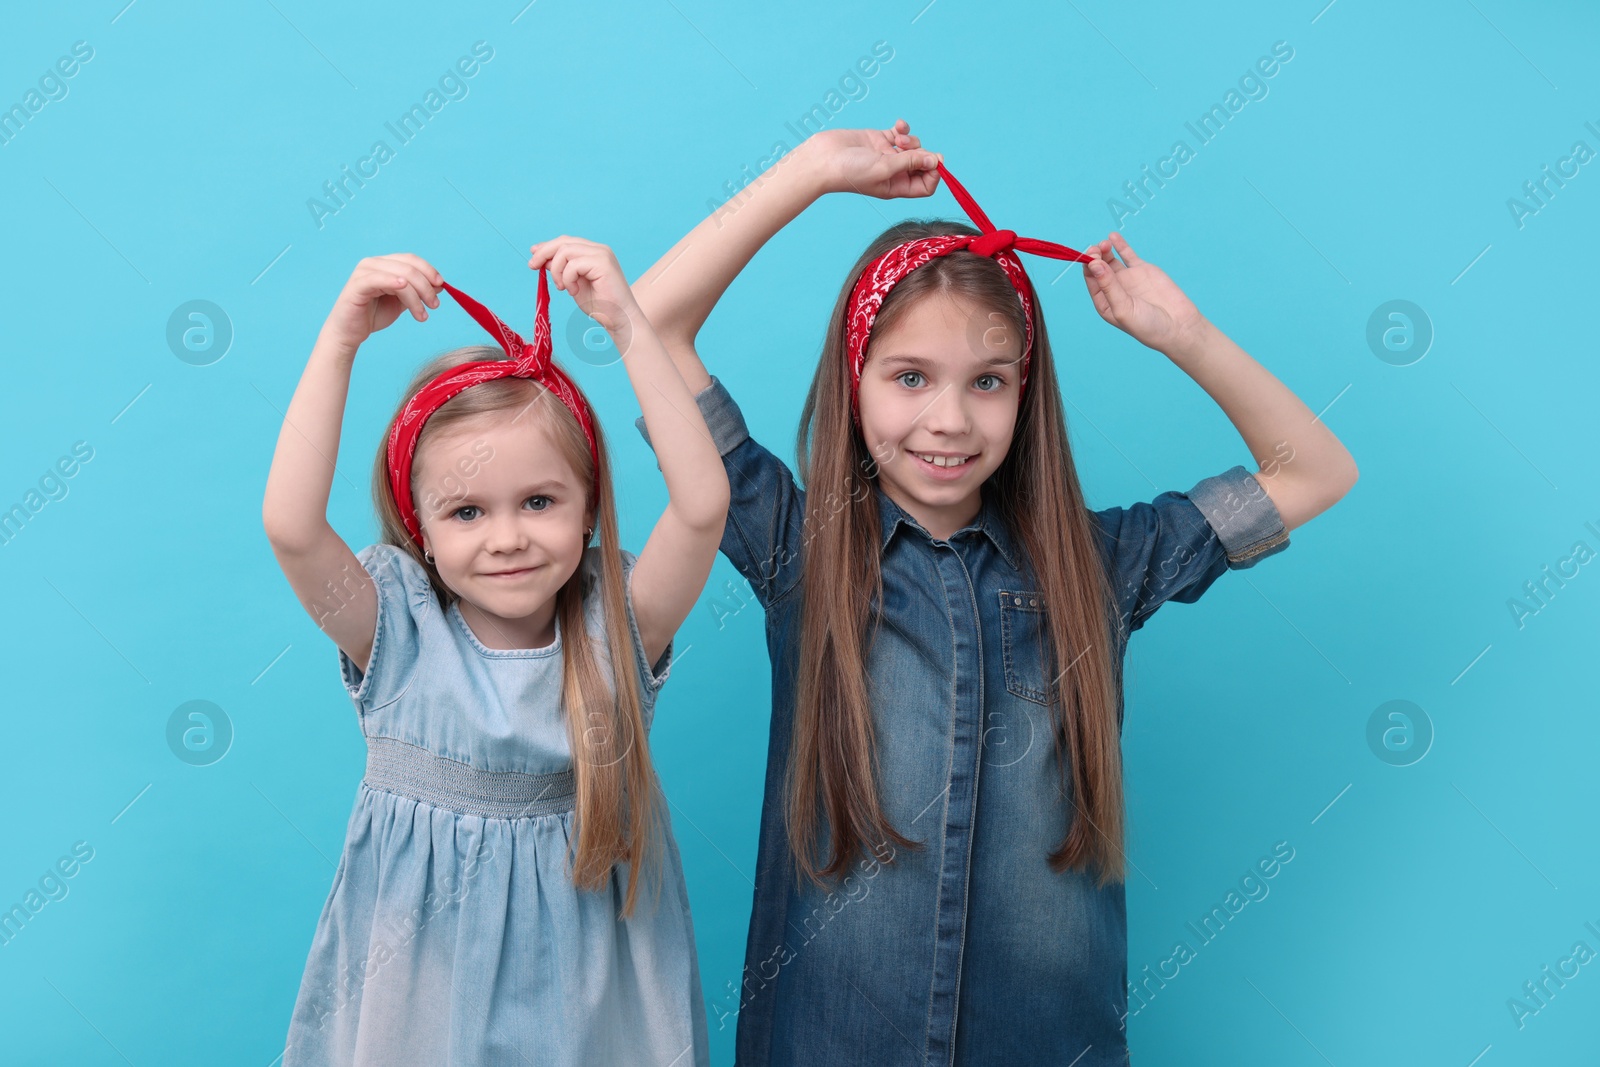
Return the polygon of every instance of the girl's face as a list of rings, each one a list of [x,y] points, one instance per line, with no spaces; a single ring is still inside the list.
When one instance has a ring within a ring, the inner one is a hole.
[[[873,333],[861,377],[858,396],[864,440],[879,465],[880,484],[887,495],[936,538],[946,538],[975,518],[981,504],[981,486],[1003,461],[1010,447],[1018,410],[1021,339],[964,297],[940,291],[908,307],[891,329]]]
[[[417,466],[413,492],[427,548],[444,583],[462,598],[461,613],[482,642],[492,648],[537,648],[554,641],[554,596],[577,569],[586,546],[585,527],[589,525],[585,483],[564,457],[542,420],[525,407],[519,419],[513,411],[481,415],[427,442]]]

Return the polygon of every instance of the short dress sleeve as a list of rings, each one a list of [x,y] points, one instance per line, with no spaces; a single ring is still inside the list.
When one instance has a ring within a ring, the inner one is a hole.
[[[438,611],[427,573],[411,556],[397,546],[377,543],[363,548],[355,555],[374,583],[379,601],[373,647],[364,673],[341,649],[338,654],[342,680],[359,713],[363,715],[391,704],[405,692],[416,667],[425,630]]]
[[[1290,537],[1277,508],[1256,478],[1241,464],[1220,474],[1203,479],[1186,493],[1166,491],[1150,501],[1096,512],[1113,587],[1129,634],[1139,628],[1166,601],[1194,603],[1226,569],[1245,569],[1288,547]]]
[[[624,549],[619,549],[623,572],[624,603],[630,642],[627,658],[635,674],[641,698],[641,709],[646,729],[652,725],[655,702],[670,673],[674,651],[672,638],[654,665],[647,661],[635,613],[631,579],[637,560],[636,554]],[[595,545],[586,551],[583,565],[586,569],[585,616],[586,627],[594,639],[603,642],[607,639],[599,581],[602,549]],[[612,652],[612,663],[621,657]]]

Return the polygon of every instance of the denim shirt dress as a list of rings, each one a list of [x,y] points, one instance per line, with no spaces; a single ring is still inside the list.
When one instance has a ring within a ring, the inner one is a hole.
[[[456,602],[443,609],[422,567],[403,549],[378,543],[356,554],[377,588],[378,614],[374,645],[365,673],[340,651],[340,673],[356,710],[368,752],[340,860],[314,934],[291,1020],[283,1067],[399,1067],[633,1064],[704,1067],[709,1063],[705,1012],[680,856],[665,817],[659,896],[652,878],[641,884],[633,916],[617,920],[627,888],[627,867],[619,864],[600,890],[579,890],[571,879],[568,853],[576,838],[572,759],[562,698],[563,632],[558,618],[554,642],[535,649],[488,649],[469,628]],[[601,643],[600,669],[609,685],[614,661],[637,676],[647,731],[673,655],[670,642],[657,664],[647,663],[632,607],[632,552],[621,552],[631,649],[607,650],[604,610],[598,591],[601,548],[589,547],[580,564],[586,632]]]
[[[742,414],[716,378],[696,399],[728,471],[732,498],[721,547],[763,606],[772,672],[772,713],[753,906],[737,1008],[713,1006],[720,1024],[737,1009],[737,1062],[743,1066],[847,1064],[899,1065],[1014,1064],[1090,1067],[1126,1064],[1126,910],[1123,884],[1099,888],[1089,872],[1054,873],[1046,861],[1068,824],[1046,699],[1044,603],[1024,556],[987,491],[978,516],[947,539],[936,539],[879,489],[884,614],[866,664],[877,742],[880,796],[892,825],[923,847],[861,858],[829,891],[798,885],[785,830],[784,777],[794,715],[806,499],[786,465],[749,437]],[[1289,544],[1276,506],[1242,465],[1178,492],[1097,513],[1103,556],[1123,617],[1113,649],[1121,724],[1121,667],[1126,639],[1165,601],[1194,602],[1224,570],[1248,567]]]

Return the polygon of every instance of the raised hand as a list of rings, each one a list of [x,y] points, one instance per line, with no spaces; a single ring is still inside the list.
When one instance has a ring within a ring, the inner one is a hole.
[[[1141,259],[1118,232],[1112,232],[1108,238],[1083,250],[1096,258],[1084,266],[1084,278],[1089,293],[1101,317],[1148,347],[1168,353],[1199,335],[1209,323],[1173,281],[1156,266]],[[1112,254],[1114,248],[1120,259]]]
[[[556,287],[571,294],[581,310],[605,328],[623,354],[627,353],[633,315],[638,314],[638,305],[612,249],[605,245],[572,236],[563,235],[531,246],[530,269],[545,268]]]
[[[425,260],[409,252],[365,258],[359,262],[337,299],[322,329],[322,339],[352,352],[373,333],[393,323],[408,308],[417,321],[426,320],[428,307],[439,307],[438,293],[443,285],[442,275]]]
[[[939,179],[936,167],[942,156],[921,149],[920,139],[910,134],[909,125],[902,119],[886,130],[858,129],[825,130],[811,136],[802,147],[819,161],[825,192],[855,192],[880,198],[925,197],[936,191]]]

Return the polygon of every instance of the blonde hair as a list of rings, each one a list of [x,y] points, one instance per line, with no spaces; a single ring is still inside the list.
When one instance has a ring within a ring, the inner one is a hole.
[[[938,235],[978,233],[965,223],[908,219],[874,238],[850,271],[833,310],[819,363],[803,409],[796,444],[797,469],[805,472],[808,512],[796,702],[787,774],[787,824],[798,875],[817,883],[845,872],[861,848],[921,847],[890,825],[878,795],[875,733],[867,686],[870,608],[883,609],[876,463],[851,417],[851,384],[844,357],[844,328],[855,280],[879,255],[904,242]],[[1070,450],[1053,356],[1039,304],[1035,297],[1029,384],[1020,404],[1010,450],[983,491],[994,495],[1004,522],[1020,543],[1047,608],[1045,667],[1052,679],[1047,685],[1062,790],[1073,805],[1059,845],[1047,855],[1052,870],[1094,868],[1102,885],[1123,879],[1123,799],[1111,624],[1119,616]],[[1025,324],[1016,292],[995,260],[963,250],[933,259],[908,274],[885,298],[874,324],[875,334],[890,329],[910,308],[939,293],[964,297],[985,314],[996,314],[1019,339]],[[846,503],[835,516],[813,501],[825,490],[836,490]],[[819,819],[828,820],[829,854],[819,858]]]
[[[629,864],[630,878],[621,917],[632,915],[642,871],[659,872],[659,851],[653,830],[661,814],[656,799],[656,778],[648,749],[630,631],[626,620],[624,582],[607,448],[598,420],[593,420],[598,470],[578,421],[569,409],[540,383],[526,378],[501,378],[473,386],[452,397],[431,416],[419,436],[412,464],[413,479],[429,443],[479,416],[516,410],[544,421],[559,450],[586,489],[597,483],[599,499],[587,498],[585,511],[600,534],[600,588],[615,689],[607,685],[600,668],[599,651],[584,624],[582,564],[556,593],[556,612],[563,638],[562,702],[574,764],[577,833],[571,858],[574,885],[594,891],[604,887],[618,861]],[[389,480],[387,441],[406,399],[447,369],[469,362],[507,359],[501,348],[468,345],[438,356],[417,371],[385,429],[373,468],[372,490],[382,541],[406,552],[424,569],[443,608],[459,600],[405,529]]]

